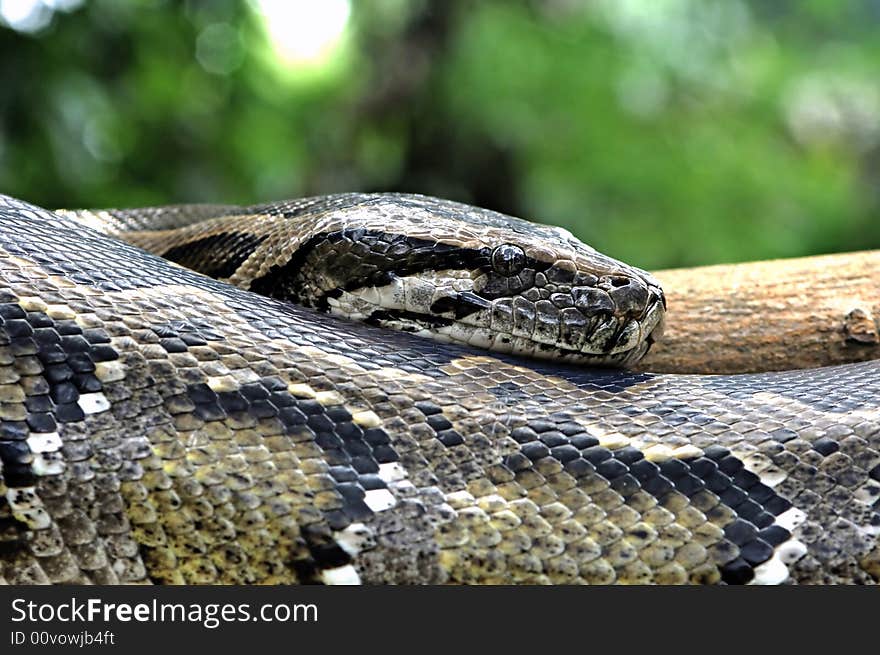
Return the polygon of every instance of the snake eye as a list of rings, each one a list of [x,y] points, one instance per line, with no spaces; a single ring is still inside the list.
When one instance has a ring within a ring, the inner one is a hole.
[[[496,247],[492,252],[491,257],[491,262],[494,270],[500,274],[509,277],[517,274],[524,268],[526,259],[525,253],[519,246],[508,244],[504,244]]]

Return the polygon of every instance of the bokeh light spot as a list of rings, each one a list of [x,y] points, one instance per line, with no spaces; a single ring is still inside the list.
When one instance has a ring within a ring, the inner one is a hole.
[[[54,11],[70,12],[82,5],[85,0],[0,0],[0,22],[16,31],[26,33],[35,33],[45,29],[51,23]]]
[[[208,72],[223,75],[228,75],[240,67],[244,58],[242,43],[238,30],[227,23],[215,23],[204,28],[197,37],[196,46],[196,58],[201,66]]]
[[[262,17],[272,47],[279,60],[291,66],[320,64],[332,54],[344,34],[351,11],[350,0],[324,0],[317,2],[306,0],[252,0],[252,4]]]
[[[0,0],[0,16],[7,25],[16,31],[25,32],[36,32],[46,27],[50,22],[52,12],[39,0]]]

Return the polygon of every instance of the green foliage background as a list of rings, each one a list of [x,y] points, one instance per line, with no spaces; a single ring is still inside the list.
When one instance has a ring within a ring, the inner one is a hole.
[[[297,67],[280,62],[269,44],[264,20],[252,3],[232,1],[87,0],[68,4],[33,34],[0,26],[0,191],[46,206],[127,206],[193,201],[244,203],[347,190],[402,190],[444,196],[563,226],[599,249],[648,269],[880,247],[880,44],[878,0],[634,0],[450,1],[355,0],[340,46],[320,65]]]

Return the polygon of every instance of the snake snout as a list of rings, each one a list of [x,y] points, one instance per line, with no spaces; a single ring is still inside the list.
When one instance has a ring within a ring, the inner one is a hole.
[[[619,275],[615,276],[606,275],[599,278],[594,286],[576,286],[571,289],[573,305],[589,318],[601,314],[623,318],[642,319],[657,303],[665,310],[665,299],[661,288],[637,277]]]
[[[611,276],[605,276],[598,281],[598,288],[605,291],[613,302],[618,313],[628,315],[637,315],[643,313],[647,306],[649,295],[648,285],[635,277]]]
[[[567,310],[561,328],[561,348],[570,349],[595,358],[595,363],[623,364],[633,362],[640,358],[661,334],[665,311],[665,298],[659,285],[648,275],[640,276],[638,269],[625,269],[593,277],[593,283],[583,286],[573,286],[570,291],[572,311]]]

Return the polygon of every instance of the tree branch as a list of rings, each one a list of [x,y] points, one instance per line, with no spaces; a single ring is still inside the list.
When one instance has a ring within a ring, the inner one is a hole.
[[[751,263],[668,270],[655,273],[667,295],[668,312],[665,334],[638,366],[638,370],[665,372],[728,373],[806,368],[880,358],[880,251],[863,252]]]

